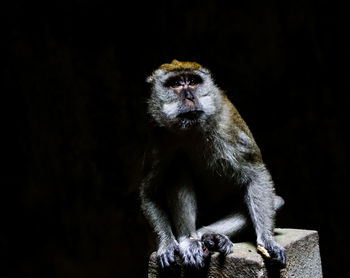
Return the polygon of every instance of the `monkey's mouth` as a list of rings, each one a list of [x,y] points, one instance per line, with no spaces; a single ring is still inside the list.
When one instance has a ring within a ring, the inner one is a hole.
[[[181,119],[194,120],[198,119],[204,112],[200,110],[192,110],[194,111],[183,112],[185,113],[180,113],[177,117]]]

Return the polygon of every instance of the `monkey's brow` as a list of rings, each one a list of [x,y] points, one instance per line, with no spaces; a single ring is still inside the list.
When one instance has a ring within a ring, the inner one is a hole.
[[[184,78],[182,74],[180,74],[178,75],[172,76],[165,80],[164,85],[166,87],[171,87],[175,85],[175,83],[179,82],[183,82],[184,80]]]
[[[191,81],[197,84],[199,84],[203,82],[203,79],[198,75],[194,73],[182,73],[184,72],[177,74],[170,77],[165,80],[164,85],[164,86],[169,87],[170,87],[174,84],[172,83],[181,82]]]

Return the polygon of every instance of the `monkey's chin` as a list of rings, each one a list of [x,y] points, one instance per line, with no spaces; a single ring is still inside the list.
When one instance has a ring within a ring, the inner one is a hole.
[[[200,125],[201,119],[203,116],[204,112],[200,110],[192,110],[194,111],[190,111],[179,114],[177,117],[179,121],[180,126],[178,126],[182,129],[185,129],[192,128],[196,126]]]
[[[192,120],[196,120],[200,119],[200,118],[204,112],[205,111],[197,110],[192,110],[194,111],[183,112],[185,113],[180,113],[177,117],[181,119]]]

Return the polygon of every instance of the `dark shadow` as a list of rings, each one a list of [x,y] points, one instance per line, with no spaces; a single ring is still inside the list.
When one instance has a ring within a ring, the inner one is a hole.
[[[226,260],[226,256],[220,253],[218,257],[218,262],[219,266],[223,266],[224,265]]]
[[[209,263],[206,263],[204,267],[200,269],[194,268],[184,268],[184,278],[192,278],[190,277],[197,278],[203,278],[207,277],[209,267]]]
[[[176,265],[171,267],[162,269],[158,268],[158,270],[159,278],[180,278],[181,276],[181,267],[180,265]]]
[[[207,277],[210,263],[210,257],[209,257],[205,259],[205,266],[202,268],[189,267],[185,267],[180,264],[179,263],[171,267],[164,269],[158,269],[159,278],[203,278]]]
[[[269,261],[265,259],[264,258],[265,265],[268,275],[269,278],[280,278],[280,271],[281,267],[279,265],[272,263]]]

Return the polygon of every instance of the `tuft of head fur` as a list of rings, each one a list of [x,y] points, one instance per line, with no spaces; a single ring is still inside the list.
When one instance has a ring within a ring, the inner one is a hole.
[[[159,68],[160,69],[168,71],[181,70],[201,70],[203,67],[199,64],[195,62],[181,61],[175,59],[170,63],[166,63],[161,65]]]
[[[155,70],[153,72],[146,80],[149,83],[153,83],[159,76],[164,75],[167,73],[185,71],[196,71],[200,72],[204,74],[210,74],[209,70],[203,67],[203,66],[196,62],[184,61],[179,61],[175,59],[170,63],[165,63],[160,66]]]

